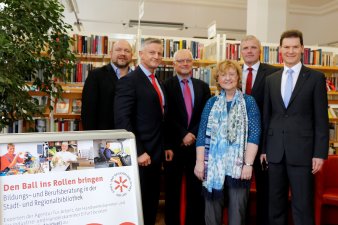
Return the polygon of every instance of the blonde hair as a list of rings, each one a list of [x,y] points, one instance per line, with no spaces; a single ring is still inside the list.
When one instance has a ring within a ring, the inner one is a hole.
[[[217,89],[220,91],[222,89],[218,82],[219,75],[225,73],[231,68],[235,70],[238,76],[238,88],[241,88],[241,82],[240,82],[242,78],[242,69],[238,62],[237,61],[229,60],[225,60],[220,62],[216,65],[216,67],[213,76],[216,82]]]

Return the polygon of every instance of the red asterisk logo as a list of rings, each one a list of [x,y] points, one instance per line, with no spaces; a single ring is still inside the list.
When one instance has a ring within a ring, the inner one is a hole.
[[[127,179],[123,179],[122,176],[118,176],[120,177],[116,180],[113,181],[116,183],[115,190],[120,189],[120,192],[123,192],[123,188],[127,188],[129,187],[125,184],[127,181]]]

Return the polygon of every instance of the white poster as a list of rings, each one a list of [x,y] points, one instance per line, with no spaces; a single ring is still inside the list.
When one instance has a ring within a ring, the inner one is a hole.
[[[1,169],[0,184],[1,192],[1,225],[24,225],[28,224],[41,225],[59,225],[63,224],[80,225],[142,225],[142,213],[140,203],[140,196],[134,139],[126,138],[111,138],[86,140],[79,137],[72,136],[73,140],[66,140],[61,136],[54,141],[50,138],[46,138],[45,133],[43,141],[7,143],[0,143]]]

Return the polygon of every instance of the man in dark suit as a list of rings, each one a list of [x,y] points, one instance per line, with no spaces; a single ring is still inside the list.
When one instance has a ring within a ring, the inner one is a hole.
[[[99,68],[90,71],[88,77],[85,82],[82,94],[82,102],[81,117],[84,130],[99,130],[114,129],[114,100],[116,83],[119,78],[131,71],[129,65],[132,59],[132,48],[128,41],[124,40],[120,40],[115,42],[111,50],[111,63]]]
[[[200,119],[205,103],[210,97],[210,90],[208,84],[200,80],[191,77],[193,62],[192,54],[189,50],[186,49],[177,51],[174,55],[174,60],[173,65],[177,75],[167,80],[164,85],[167,97],[168,110],[166,124],[166,156],[173,156],[171,161],[167,161],[165,168],[166,186],[165,191],[165,217],[166,225],[180,225],[180,210],[181,186],[182,178],[185,177],[186,181],[186,206],[185,225],[204,225],[204,200],[201,194],[201,189],[202,183],[194,174],[194,169],[196,161],[196,149],[195,142],[198,131]],[[187,98],[192,98],[187,103]],[[188,95],[186,91],[189,91]]]
[[[274,72],[280,69],[264,63],[262,63],[259,61],[261,50],[261,43],[256,37],[252,35],[248,35],[242,39],[241,44],[241,55],[244,61],[243,67],[242,84],[242,92],[254,97],[262,115],[263,113],[264,90],[265,84],[265,79]],[[263,145],[259,145],[257,156],[255,159],[253,168],[254,170],[256,186],[256,224],[261,225],[268,225],[268,183],[267,172],[260,162],[261,146]]]
[[[154,75],[154,71],[161,63],[163,51],[161,40],[152,38],[147,38],[144,42],[139,54],[141,60],[140,64],[135,70],[119,80],[116,87],[115,106],[115,127],[118,129],[125,129],[134,133],[136,138],[136,143],[138,158],[140,181],[142,200],[144,223],[146,225],[154,225],[159,201],[160,185],[160,176],[161,162],[163,155],[163,131],[164,125],[165,101],[164,90],[161,84]]]
[[[284,69],[273,74],[266,79],[264,106],[264,132],[263,153],[262,157],[268,161],[269,165],[268,171],[269,183],[269,225],[287,225],[287,213],[289,185],[291,189],[291,201],[294,224],[301,225],[314,225],[314,214],[313,205],[314,194],[313,185],[314,179],[313,175],[321,169],[324,159],[327,158],[329,139],[326,84],[324,74],[306,67],[301,63],[301,59],[304,48],[302,33],[297,30],[285,31],[281,36],[280,41],[280,50],[284,63]]]

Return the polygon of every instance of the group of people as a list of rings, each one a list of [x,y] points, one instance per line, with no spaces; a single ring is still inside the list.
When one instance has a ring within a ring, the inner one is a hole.
[[[137,151],[144,221],[144,225],[154,225],[159,201],[161,167],[164,163],[165,185],[165,221],[167,225],[195,224],[222,225],[223,207],[228,206],[229,225],[246,225],[247,206],[251,180],[254,172],[257,191],[257,224],[286,225],[287,221],[289,186],[291,191],[293,219],[296,225],[314,225],[313,198],[313,175],[320,170],[328,151],[328,130],[327,99],[324,74],[306,67],[302,64],[301,59],[304,48],[302,32],[296,30],[287,30],[281,36],[279,50],[284,62],[283,68],[278,68],[259,62],[261,43],[255,36],[248,35],[241,42],[241,54],[244,60],[243,67],[233,61],[227,60],[217,63],[214,79],[221,94],[212,97],[207,83],[192,77],[193,59],[191,52],[187,49],[179,50],[174,54],[173,65],[176,75],[163,83],[154,76],[155,71],[161,63],[163,51],[161,40],[153,38],[145,39],[139,52],[140,63],[133,72],[129,66],[132,59],[132,48],[126,40],[116,41],[111,50],[111,63],[90,73],[85,83],[83,92],[82,115],[83,127],[87,130],[114,129],[125,129],[135,134]],[[182,182],[185,183],[186,203],[185,216],[181,216],[181,204]]]

